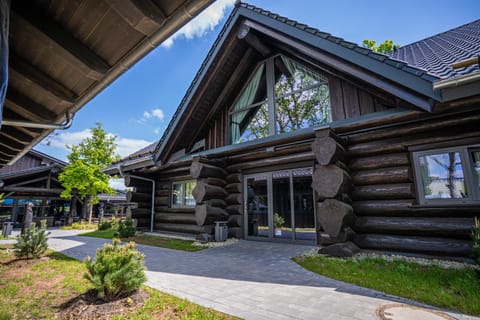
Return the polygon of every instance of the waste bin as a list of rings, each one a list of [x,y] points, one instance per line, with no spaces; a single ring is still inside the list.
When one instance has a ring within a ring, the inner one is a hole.
[[[4,222],[3,224],[2,233],[3,237],[7,237],[10,236],[13,229],[13,222]]]
[[[228,237],[228,229],[227,222],[225,221],[216,221],[215,224],[215,241],[225,241]]]

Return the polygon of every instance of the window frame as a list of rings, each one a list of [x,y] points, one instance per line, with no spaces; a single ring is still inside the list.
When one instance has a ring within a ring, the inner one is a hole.
[[[417,197],[419,205],[448,205],[471,204],[478,204],[480,200],[480,190],[477,179],[474,174],[473,157],[471,156],[471,152],[480,151],[480,145],[466,145],[464,146],[439,148],[417,151],[412,152],[413,167],[414,171],[414,177]],[[429,199],[425,198],[424,186],[420,168],[420,157],[431,155],[440,154],[454,152],[459,153],[464,177],[464,184],[467,191],[467,197],[463,198],[443,198]]]
[[[195,204],[191,205],[186,204],[186,187],[188,183],[196,183],[196,181],[194,180],[184,180],[180,181],[175,181],[171,183],[171,197],[170,204],[172,208],[191,208],[195,207]],[[173,198],[174,193],[174,189],[175,185],[179,185],[181,186],[180,190],[180,194],[181,204],[174,204],[174,196]]]
[[[275,96],[275,67],[274,62],[276,58],[283,56],[294,61],[315,72],[326,78],[329,91],[330,109],[330,115],[332,112],[332,98],[330,94],[329,78],[327,74],[308,64],[300,62],[296,59],[284,54],[276,54],[261,61],[255,66],[254,71],[249,77],[246,83],[242,87],[238,95],[234,100],[227,113],[228,121],[227,140],[231,146],[242,142],[232,141],[232,115],[238,113],[250,110],[265,104],[268,112],[268,133],[266,137],[280,135],[285,133],[277,133],[277,113],[277,100],[300,93],[318,88],[325,84],[320,83],[308,86],[305,88],[295,90],[279,96]],[[232,110],[247,86],[253,78],[255,72],[263,63],[265,67],[264,71],[265,73],[266,96],[263,100],[255,102],[238,110]],[[247,142],[252,140],[247,140]]]

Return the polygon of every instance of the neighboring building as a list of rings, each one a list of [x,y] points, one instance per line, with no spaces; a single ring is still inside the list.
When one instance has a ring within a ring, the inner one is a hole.
[[[470,232],[475,216],[480,214],[480,75],[478,61],[480,50],[480,20],[403,47],[388,56],[380,54],[316,29],[244,3],[238,3],[213,46],[160,141],[128,157],[106,170],[110,174],[124,174],[127,186],[136,188],[126,197],[139,205],[133,212],[140,226],[152,227],[156,230],[191,233],[212,233],[214,221],[228,221],[230,236],[252,239],[293,241],[325,245],[354,242],[359,248],[465,257],[471,253]],[[461,62],[463,66],[453,70],[451,64]],[[152,209],[151,196],[153,185],[155,197]],[[154,226],[149,225],[154,214]]]
[[[60,193],[64,190],[58,180],[58,174],[67,163],[37,151],[31,150],[16,162],[12,165],[6,165],[0,169],[0,193],[4,193],[5,201],[0,204],[0,214],[2,218],[12,220],[18,224],[22,223],[27,203],[30,202],[34,204],[33,209],[34,217],[39,218],[46,218],[49,225],[53,225],[55,220],[64,220],[71,214],[71,201],[60,198]]]

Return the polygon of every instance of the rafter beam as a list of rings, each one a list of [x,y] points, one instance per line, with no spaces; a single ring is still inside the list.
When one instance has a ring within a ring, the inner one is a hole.
[[[6,126],[2,126],[0,133],[0,136],[2,136],[9,139],[17,142],[21,144],[27,145],[32,142],[32,137],[24,133],[13,127]]]
[[[57,117],[57,114],[48,109],[42,105],[32,100],[26,96],[19,92],[10,85],[8,88],[5,104],[6,107],[19,115],[29,120],[37,122],[52,121]]]
[[[251,31],[249,27],[245,25],[241,25],[237,33],[237,35],[238,39],[242,40],[243,39],[244,40],[252,47],[264,57],[268,57],[271,53],[271,52],[270,48],[266,45],[252,32]]]
[[[126,22],[133,28],[143,34],[148,36],[159,29],[167,17],[165,13],[151,0],[106,0],[110,7]]]
[[[15,156],[16,154],[16,152],[13,152],[9,150],[9,149],[2,146],[0,146],[0,155],[5,156],[3,157],[11,158]]]
[[[0,138],[0,146],[2,146],[12,151],[13,152],[18,152],[22,151],[25,147],[25,145],[11,140],[2,138],[1,140]],[[6,140],[8,141],[5,141]]]
[[[26,81],[34,84],[42,89],[47,93],[52,95],[57,98],[72,103],[79,97],[75,93],[47,75],[16,55],[11,53],[10,60],[10,69],[20,75]]]
[[[105,61],[89,48],[73,36],[51,18],[45,15],[29,1],[12,1],[12,15],[11,19],[14,24],[19,23],[30,32],[41,37],[43,41],[53,49],[56,55],[66,61],[71,65],[78,68],[88,77],[95,80],[100,80],[108,71],[110,67]]]

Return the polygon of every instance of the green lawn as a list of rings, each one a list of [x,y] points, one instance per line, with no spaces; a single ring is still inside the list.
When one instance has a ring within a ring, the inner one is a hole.
[[[331,258],[320,256],[303,256],[293,258],[298,263],[305,268],[316,273],[332,278],[370,288],[394,295],[422,302],[444,308],[457,310],[466,314],[480,315],[480,281],[475,272],[472,268],[458,269],[445,269],[435,265],[425,266],[416,263],[403,261],[389,261],[379,258],[345,259]]]
[[[134,237],[124,238],[120,239],[123,241],[133,241],[138,244],[141,244],[159,247],[177,250],[188,251],[193,252],[205,249],[205,247],[195,246],[193,244],[194,241],[177,239],[168,238],[156,236],[139,235]],[[81,234],[81,236],[94,237],[98,238],[113,239],[115,230],[109,229],[107,230],[99,230],[91,232]]]
[[[6,246],[0,246],[0,320],[21,319],[55,319],[63,304],[92,288],[91,284],[82,277],[86,270],[83,263],[58,253],[51,252],[45,257],[38,260],[16,260],[11,252],[7,252]],[[147,287],[142,288],[149,293],[149,297],[143,306],[125,316],[115,316],[111,319],[158,319],[165,315],[170,319],[237,319],[211,309],[205,308],[187,301],[155,290]]]

